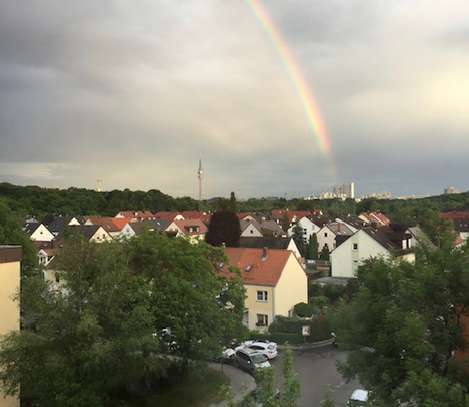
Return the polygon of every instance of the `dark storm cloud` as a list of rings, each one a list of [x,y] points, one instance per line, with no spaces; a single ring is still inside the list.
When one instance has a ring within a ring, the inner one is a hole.
[[[466,24],[469,7],[463,0],[453,0],[440,4],[427,0],[416,2],[322,0],[267,1],[263,3],[287,41],[315,95],[331,134],[337,178],[332,175],[330,161],[320,153],[316,137],[310,130],[301,101],[270,39],[245,2],[196,1],[178,2],[168,0],[63,2],[58,0],[6,1],[0,3],[0,178],[14,182],[58,186],[82,185],[93,187],[97,178],[104,179],[105,188],[159,188],[174,195],[196,194],[195,170],[200,156],[206,168],[206,194],[217,195],[236,190],[242,196],[297,194],[321,190],[333,182],[355,180],[363,192],[390,190],[397,193],[438,192],[446,183],[469,188],[461,174],[467,171],[469,121],[467,114],[469,87]]]

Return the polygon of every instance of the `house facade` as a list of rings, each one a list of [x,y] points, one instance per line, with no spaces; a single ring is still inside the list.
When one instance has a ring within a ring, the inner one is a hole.
[[[330,253],[331,271],[332,277],[353,278],[355,277],[359,266],[363,261],[372,257],[390,257],[390,252],[362,229],[351,236],[334,250]]]
[[[20,287],[20,270],[21,266],[22,250],[21,246],[0,246],[0,308],[1,312],[0,325],[0,337],[10,332],[20,330],[20,313],[19,304],[13,299]],[[16,397],[4,397],[0,390],[0,407],[20,407],[20,400]]]
[[[175,220],[166,228],[165,232],[174,233],[178,236],[182,236],[188,238],[191,243],[197,243],[198,241],[205,240],[205,236],[208,230],[207,226],[199,219],[184,219],[180,220]]]
[[[396,259],[411,262],[415,262],[415,256],[414,247],[412,244],[412,237],[406,230],[394,229],[389,226],[376,229],[372,228],[363,229],[348,237],[330,254],[331,270],[332,277],[351,278],[356,278],[358,268],[364,261],[373,257],[396,258]]]
[[[307,276],[295,255],[288,250],[239,248],[226,248],[225,251],[231,266],[237,267],[240,271],[246,291],[244,323],[250,330],[266,331],[276,316],[291,316],[294,305],[300,302],[308,302],[308,291]],[[229,275],[228,265],[223,266],[223,272]]]
[[[50,242],[54,240],[55,236],[44,224],[35,223],[37,224],[29,223],[25,227],[25,231],[29,236],[32,241],[43,242]]]
[[[308,217],[304,216],[302,218],[298,219],[297,223],[290,228],[287,235],[291,236],[294,234],[294,230],[297,225],[302,229],[303,233],[303,244],[306,245],[308,244],[309,240],[314,233],[318,233],[321,229],[321,228],[312,222]]]
[[[260,224],[254,219],[250,220],[241,220],[240,223],[241,233],[240,237],[263,237],[263,236]]]

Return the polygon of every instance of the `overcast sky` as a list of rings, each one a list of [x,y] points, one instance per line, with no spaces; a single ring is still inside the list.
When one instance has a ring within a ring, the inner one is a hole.
[[[76,186],[95,187],[97,179],[103,179],[105,188],[158,189],[173,195],[196,195],[198,159],[202,158],[205,171],[204,196],[228,195],[233,189],[242,197],[267,195],[294,196],[323,190],[337,182],[356,181],[358,193],[390,191],[396,194],[438,194],[447,185],[469,190],[469,2],[465,0],[297,0],[266,0],[262,2],[294,54],[316,98],[332,140],[333,159],[323,156],[307,121],[302,103],[278,53],[246,2],[241,0],[79,0],[2,0],[0,4],[0,181],[61,187]]]

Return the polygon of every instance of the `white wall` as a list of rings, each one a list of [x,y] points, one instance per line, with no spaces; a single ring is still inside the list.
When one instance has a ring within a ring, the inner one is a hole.
[[[30,239],[33,241],[51,242],[56,237],[42,224],[31,234]]]
[[[306,245],[308,243],[310,238],[314,233],[318,233],[320,230],[320,228],[312,222],[309,218],[305,217],[300,218],[297,223],[303,230],[303,241]],[[288,231],[288,236],[290,237],[293,235],[296,225],[293,225]]]
[[[330,252],[335,249],[335,239],[336,235],[326,226],[325,226],[317,233],[318,247],[318,251],[320,252],[322,251],[324,246],[327,244],[328,247]]]
[[[241,234],[241,237],[263,237],[262,233],[252,224],[249,224],[246,228]]]
[[[334,277],[344,277],[349,278],[356,277],[356,273],[359,265],[367,258],[383,256],[388,257],[390,256],[390,252],[382,246],[365,232],[360,230],[344,242],[332,252],[330,256],[331,266],[331,275]],[[354,249],[354,244],[357,244],[357,249]]]

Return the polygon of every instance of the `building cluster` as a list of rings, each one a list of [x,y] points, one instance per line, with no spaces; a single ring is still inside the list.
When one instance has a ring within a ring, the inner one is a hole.
[[[308,302],[308,266],[314,265],[315,260],[306,262],[304,249],[316,235],[318,253],[327,254],[327,268],[330,276],[342,279],[355,278],[359,264],[371,257],[397,257],[410,261],[414,261],[414,249],[421,241],[430,242],[419,228],[404,228],[393,224],[383,213],[375,212],[363,213],[356,217],[332,218],[321,211],[294,211],[286,209],[277,209],[264,213],[239,213],[241,232],[238,247],[225,248],[229,264],[219,264],[220,273],[229,274],[229,266],[235,266],[240,269],[247,295],[244,322],[250,329],[265,330],[277,315],[287,316],[292,315],[294,305],[301,302]],[[46,279],[53,284],[60,285],[56,271],[56,259],[60,252],[65,237],[71,234],[78,234],[90,242],[101,243],[122,239],[130,239],[147,231],[185,238],[194,244],[205,239],[211,215],[205,212],[191,211],[176,212],[122,211],[113,217],[93,216],[74,217],[48,216],[41,220],[27,219],[24,230],[37,247],[39,263],[44,266]]]

